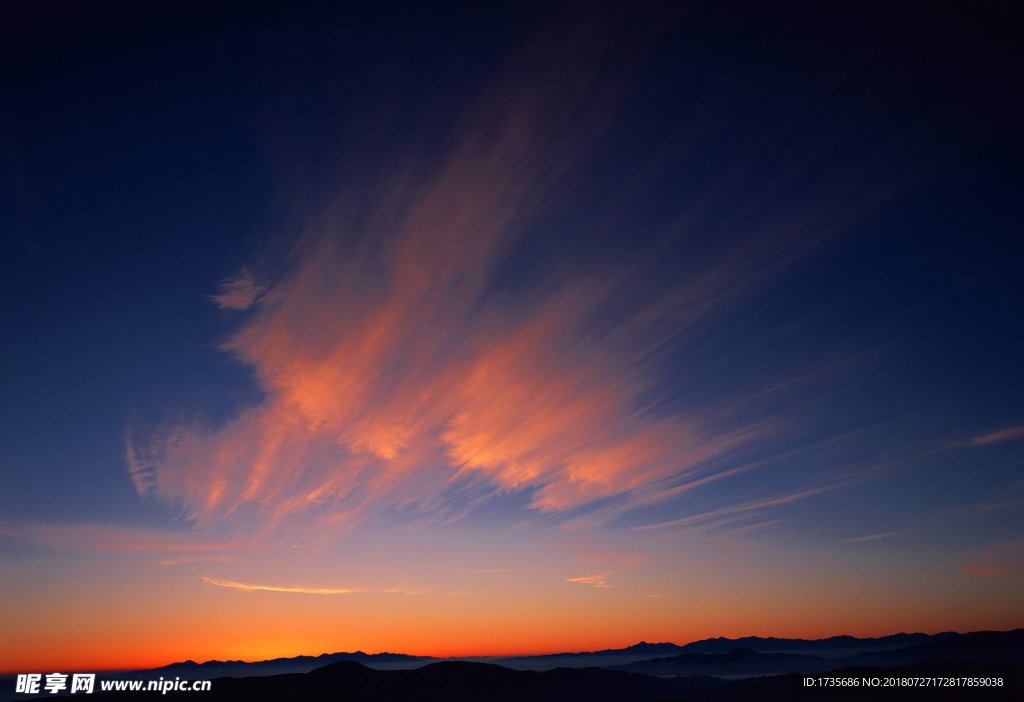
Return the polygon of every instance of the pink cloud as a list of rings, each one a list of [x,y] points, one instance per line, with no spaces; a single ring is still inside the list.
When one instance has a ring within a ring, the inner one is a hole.
[[[460,519],[498,493],[528,492],[531,510],[562,513],[608,498],[618,498],[618,509],[661,499],[756,467],[724,468],[723,463],[778,433],[783,420],[741,421],[737,412],[799,383],[776,379],[746,397],[673,414],[652,411],[665,392],[658,363],[668,346],[764,286],[821,240],[883,199],[892,188],[881,184],[847,204],[832,204],[828,226],[795,225],[784,217],[764,221],[743,242],[703,256],[673,286],[653,292],[640,305],[627,292],[646,280],[642,259],[608,269],[571,260],[555,272],[538,271],[514,298],[494,293],[495,278],[524,231],[545,212],[567,175],[585,166],[624,95],[594,37],[550,37],[517,56],[481,94],[456,129],[459,137],[428,170],[414,160],[390,164],[372,202],[350,198],[345,186],[310,219],[291,257],[277,265],[279,277],[258,281],[247,268],[225,283],[213,302],[229,309],[253,309],[223,348],[252,371],[266,396],[216,427],[197,421],[162,427],[148,436],[133,431],[125,440],[128,467],[139,493],[161,497],[199,526],[234,523],[265,538],[292,527],[314,540],[336,538],[381,513],[428,516],[447,523]],[[523,66],[545,65],[541,77]]]
[[[221,309],[244,310],[252,306],[265,288],[257,284],[249,271],[243,270],[236,277],[221,283],[221,293],[211,296],[211,300]]]
[[[360,594],[368,591],[344,588],[314,588],[281,586],[241,583],[232,581],[228,581],[202,576],[202,580],[210,584],[222,587],[251,591],[264,591],[305,594],[322,594],[326,595],[345,594]]]
[[[608,588],[613,587],[605,581],[612,573],[610,572],[600,574],[566,579],[565,582],[572,583],[583,584],[598,588]]]

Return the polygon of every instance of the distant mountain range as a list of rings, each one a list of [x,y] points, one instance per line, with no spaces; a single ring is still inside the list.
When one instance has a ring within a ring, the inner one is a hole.
[[[819,652],[849,652],[892,649],[933,643],[941,640],[959,636],[959,632],[944,632],[936,634],[912,633],[902,633],[876,638],[861,638],[843,635],[820,639],[800,639],[752,636],[733,639],[719,637],[695,641],[680,647],[682,652],[724,653],[739,648],[760,652]]]
[[[813,640],[767,638],[711,639],[681,646],[670,643],[640,643],[628,648],[505,659],[517,665],[547,666],[559,660],[581,667],[528,670],[483,662],[446,660],[396,653],[345,652],[253,662],[233,661],[181,662],[150,670],[99,675],[99,679],[157,679],[212,680],[212,691],[202,693],[203,700],[370,702],[408,701],[485,702],[567,700],[653,702],[738,702],[742,700],[838,700],[868,698],[875,700],[917,699],[994,700],[1024,699],[1024,629],[936,635],[903,634],[877,639],[834,638]],[[890,678],[917,676],[998,677],[1004,684],[993,687],[912,688],[832,689],[803,686],[804,677],[822,673],[831,677]],[[860,647],[896,646],[904,641],[926,641],[922,644],[856,652],[838,659],[807,653],[761,651],[735,645],[740,642],[765,648],[802,646],[810,650],[835,651],[837,642],[853,651]],[[101,692],[99,682],[90,700],[132,700],[199,699],[191,693]],[[0,681],[0,702],[25,698],[14,693],[13,679]],[[709,652],[688,650],[709,645],[730,650]]]
[[[928,659],[966,658],[994,662],[1011,662],[1018,659],[984,654],[977,647],[990,640],[989,649],[1020,650],[1019,629],[1011,632],[979,632],[968,634],[945,632],[937,634],[903,633],[877,638],[842,636],[814,640],[752,637],[705,639],[686,644],[640,642],[626,648],[502,658],[457,659],[491,663],[517,670],[548,670],[561,667],[598,667],[658,675],[749,675],[785,672],[811,672],[849,665],[904,665]],[[188,678],[240,677],[303,673],[337,662],[358,662],[371,668],[386,670],[415,668],[440,660],[433,657],[384,652],[372,654],[357,651],[274,659],[255,662],[213,660],[202,663],[184,661],[153,669],[135,672],[134,676],[147,678],[170,674]],[[975,646],[974,657],[961,655],[965,646]],[[903,653],[888,653],[900,649]]]
[[[958,661],[938,664],[934,662],[889,669],[865,667],[837,669],[835,676],[878,677],[898,677],[948,675],[1005,679],[1004,686],[971,689],[969,694],[961,687],[843,689],[803,686],[803,676],[793,674],[731,681],[710,677],[686,677],[662,678],[598,668],[573,669],[565,668],[543,672],[513,670],[492,664],[443,661],[412,670],[377,671],[355,662],[338,662],[304,674],[277,675],[259,678],[213,679],[211,691],[202,693],[204,700],[244,700],[248,702],[278,702],[285,699],[306,702],[523,702],[564,702],[571,699],[592,702],[724,702],[790,700],[813,702],[821,700],[868,699],[886,702],[893,700],[1020,700],[1024,689],[1021,685],[1022,666]],[[197,699],[196,693],[122,692],[97,692],[90,698],[97,702],[136,702],[144,700]]]
[[[831,668],[842,667],[843,663],[813,655],[786,653],[762,653],[747,649],[735,649],[724,653],[689,653],[613,666],[604,666],[610,669],[659,676],[682,676],[705,675],[731,676],[744,675],[766,675],[786,673],[807,673],[822,672]]]
[[[213,660],[198,664],[190,660],[170,664],[162,667],[136,672],[131,677],[153,678],[157,674],[165,677],[178,676],[188,679],[210,679],[218,677],[242,677],[276,675],[296,673],[306,673],[329,664],[341,662],[355,662],[377,668],[408,667],[412,664],[424,664],[438,659],[430,657],[385,652],[373,654],[357,651],[351,652],[324,653],[318,656],[299,656],[287,658],[279,658],[254,662]]]
[[[785,673],[819,673],[844,667],[868,665],[873,666],[892,666],[916,664],[925,661],[960,660],[995,663],[1024,663],[1024,628],[1005,632],[979,632],[943,637],[929,644],[863,653],[836,659],[806,654],[759,652],[743,648],[721,653],[689,653],[606,667],[612,669],[658,676],[681,676],[704,675],[733,676],[774,675]]]
[[[608,649],[592,652],[562,653],[502,658],[489,661],[503,666],[521,670],[546,670],[558,667],[621,666],[654,658],[662,658],[689,653],[726,653],[739,649],[763,653],[811,653],[824,658],[841,658],[860,653],[887,650],[916,645],[924,645],[959,636],[957,632],[944,632],[938,634],[902,633],[876,638],[860,638],[849,636],[838,636],[821,639],[789,639],[772,637],[714,638],[695,641],[684,645],[672,643],[651,643],[643,642],[621,649]]]

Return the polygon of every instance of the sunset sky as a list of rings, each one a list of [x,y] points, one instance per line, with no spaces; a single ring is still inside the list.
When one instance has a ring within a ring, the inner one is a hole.
[[[0,388],[0,672],[142,668],[188,659],[257,659],[359,649],[439,656],[539,653],[743,635],[819,637],[1024,627],[1024,459],[1021,117],[1012,99],[1024,86],[1010,27],[998,18],[901,5],[880,17],[856,4],[827,14],[758,5],[523,5],[474,10],[423,3],[357,8],[338,3],[333,9],[167,8],[161,17],[133,5],[24,10],[2,31],[15,69],[5,88],[2,194],[4,333]]]

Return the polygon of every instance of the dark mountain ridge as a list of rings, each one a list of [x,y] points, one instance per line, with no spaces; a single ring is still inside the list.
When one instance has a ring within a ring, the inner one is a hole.
[[[520,670],[544,670],[562,666],[575,667],[589,666],[612,667],[622,666],[658,658],[665,658],[686,653],[726,653],[740,648],[762,653],[806,653],[828,658],[843,658],[858,653],[889,650],[914,645],[923,645],[959,636],[958,632],[943,632],[938,634],[902,633],[876,638],[861,638],[843,635],[822,639],[793,639],[755,636],[730,639],[722,637],[691,642],[686,644],[641,642],[630,647],[589,652],[546,654],[495,659],[490,662]]]
[[[635,673],[664,676],[713,675],[757,675],[791,673],[820,673],[842,667],[867,665],[876,666],[914,665],[926,661],[966,660],[990,663],[1024,663],[1024,628],[1002,632],[977,632],[944,638],[929,644],[882,651],[863,653],[836,659],[804,654],[755,652],[749,649],[737,649],[724,653],[689,653],[606,667]]]
[[[495,660],[500,666],[503,662],[526,661],[541,658],[549,658],[584,657],[582,658],[628,655],[656,655],[661,654],[670,655],[682,651],[684,647],[671,642],[653,643],[642,641],[636,644],[620,649],[607,649],[590,652],[569,652],[509,657]]]
[[[336,662],[348,661],[363,662],[387,662],[433,660],[433,657],[423,657],[397,653],[384,652],[373,654],[368,654],[361,651],[349,652],[323,653],[317,656],[302,655],[293,657],[285,657],[253,662],[248,662],[240,660],[232,661],[211,660],[201,663],[188,660],[152,669],[154,671],[203,671],[213,668],[228,666],[274,667],[286,664],[310,664],[317,667]]]
[[[916,645],[922,645],[961,635],[957,632],[948,631],[935,634],[915,633],[901,633],[875,638],[862,638],[845,635],[819,639],[784,638],[751,636],[732,639],[722,637],[706,639],[691,642],[680,647],[684,651],[711,653],[722,653],[739,648],[762,652],[831,651],[839,651],[849,649],[893,649]]]
[[[808,673],[821,672],[838,666],[828,659],[808,654],[780,653],[764,653],[746,649],[735,649],[725,653],[689,653],[608,667],[610,669],[659,676],[723,675],[727,676],[746,675],[769,675],[785,673]]]
[[[412,670],[376,671],[352,660],[331,664],[308,673],[237,679],[223,678],[213,679],[211,690],[201,695],[206,700],[244,700],[248,702],[279,702],[286,699],[307,702],[483,702],[559,702],[584,698],[589,702],[682,702],[686,700],[705,702],[732,702],[742,700],[816,700],[861,699],[865,696],[865,688],[843,689],[804,686],[804,676],[791,675],[751,678],[732,682],[710,677],[660,678],[598,668],[569,669],[561,668],[545,672],[512,670],[491,664],[450,661],[434,663]],[[837,676],[862,678],[949,675],[1005,679],[1005,685],[973,689],[968,697],[961,688],[873,688],[866,693],[874,700],[938,699],[1005,700],[1021,699],[1020,666],[954,661],[930,662],[899,668],[848,667],[834,672]],[[194,692],[96,692],[92,699],[129,702],[147,700],[194,699]]]

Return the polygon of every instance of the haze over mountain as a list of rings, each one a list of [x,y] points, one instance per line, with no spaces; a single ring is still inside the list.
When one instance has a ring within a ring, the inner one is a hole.
[[[343,652],[252,662],[236,661],[179,662],[153,669],[100,675],[99,680],[213,680],[212,691],[203,695],[206,700],[343,700],[347,702],[401,700],[530,700],[534,702],[575,699],[601,700],[697,700],[719,702],[748,699],[843,699],[852,693],[803,687],[803,676],[825,674],[834,677],[891,677],[905,675],[1003,677],[1000,689],[974,689],[971,699],[1013,699],[1024,679],[1024,628],[1007,631],[987,631],[968,633],[906,634],[864,639],[844,636],[815,640],[747,637],[734,640],[720,638],[686,644],[641,642],[621,649],[507,658],[500,663],[436,658],[396,653]],[[737,647],[727,652],[694,652],[689,647],[749,640],[764,646],[785,645],[831,650],[837,640],[850,647],[891,645],[908,640],[928,640],[927,644],[863,652],[838,659],[804,653],[766,652]],[[954,699],[951,691],[932,688],[933,698],[921,690],[897,690],[871,689],[872,699]],[[97,699],[155,699],[160,693],[101,692],[97,682]],[[0,684],[0,701],[25,698],[14,693],[13,679]],[[646,656],[643,660],[620,663],[623,658]],[[566,663],[549,670],[553,660]]]
[[[361,651],[328,653],[317,656],[302,655],[289,658],[285,657],[261,661],[249,662],[239,660],[231,661],[213,660],[199,663],[189,660],[139,672],[196,678],[227,677],[242,677],[272,675],[291,673],[305,673],[328,664],[347,661],[357,662],[377,668],[384,669],[391,667],[410,667],[410,664],[423,664],[437,659],[429,656],[416,656],[398,653],[383,652],[374,654],[368,654]]]
[[[843,635],[820,639],[800,639],[752,636],[732,639],[722,637],[700,640],[681,645],[673,643],[651,643],[643,642],[621,649],[607,649],[593,652],[561,653],[493,659],[496,664],[523,670],[545,670],[557,667],[618,666],[687,653],[725,653],[739,649],[767,653],[808,652],[824,658],[837,658],[865,652],[888,650],[913,645],[921,645],[960,635],[955,632],[943,632],[938,634],[902,633],[876,638],[861,638]]]
[[[731,639],[722,637],[705,639],[688,643],[681,647],[682,651],[693,652],[726,652],[739,648],[762,652],[812,651],[826,657],[833,652],[839,652],[843,655],[872,650],[885,650],[909,646],[926,644],[958,636],[958,632],[949,631],[935,634],[915,633],[901,633],[875,638],[861,638],[845,635],[816,639],[764,637],[753,636]]]
[[[759,652],[741,647],[724,653],[689,653],[606,667],[630,672],[661,676],[711,675],[729,676],[798,673],[818,673],[844,667],[863,665],[880,666],[910,665],[926,661],[949,660],[966,660],[995,663],[1024,663],[1024,628],[1005,632],[976,632],[968,634],[943,634],[930,644],[862,653],[840,658],[828,658],[807,654]],[[899,641],[900,636],[884,637],[887,641]]]
[[[864,695],[864,689],[844,690],[804,687],[802,675],[786,675],[731,681],[701,676],[662,678],[596,668],[574,669],[563,668],[544,672],[512,670],[491,664],[449,661],[434,663],[415,670],[378,671],[351,661],[331,664],[308,673],[237,679],[227,678],[213,680],[212,689],[202,695],[205,700],[245,700],[251,702],[298,700],[305,702],[388,702],[392,701],[443,702],[557,702],[582,699],[591,702],[662,702],[690,700],[705,702],[730,702],[742,700],[819,700],[856,699]],[[943,674],[978,677],[1002,677],[1008,682],[1003,686],[972,689],[971,700],[1020,700],[1020,666],[959,661],[937,667],[933,662],[890,669],[869,667],[843,668],[836,675],[866,677],[886,675],[901,677]],[[872,688],[869,694],[873,700],[940,699],[965,700],[963,688]],[[193,699],[195,693],[123,692],[99,692],[91,698],[98,701]]]

